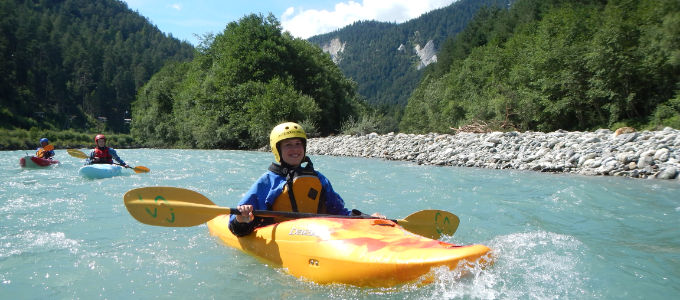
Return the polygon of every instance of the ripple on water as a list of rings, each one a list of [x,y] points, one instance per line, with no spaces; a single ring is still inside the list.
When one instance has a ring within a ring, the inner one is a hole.
[[[15,255],[19,255],[31,253],[38,253],[47,252],[55,250],[67,250],[72,253],[77,253],[80,246],[80,241],[72,239],[66,238],[65,233],[61,232],[45,232],[32,230],[28,230],[13,235],[0,237],[3,246],[0,250],[0,258],[9,257]]]

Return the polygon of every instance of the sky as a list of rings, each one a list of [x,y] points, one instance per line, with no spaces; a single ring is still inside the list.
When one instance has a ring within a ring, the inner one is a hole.
[[[236,21],[252,13],[267,16],[270,12],[281,22],[282,28],[296,37],[305,39],[312,36],[329,32],[351,24],[356,21],[371,20],[401,23],[417,17],[429,11],[449,5],[456,0],[358,0],[354,1],[340,0],[306,0],[294,1],[272,0],[252,0],[248,1],[234,0],[123,0],[131,10],[136,11],[165,33],[195,45],[199,43],[200,37],[207,33],[217,34],[222,32],[228,23]]]

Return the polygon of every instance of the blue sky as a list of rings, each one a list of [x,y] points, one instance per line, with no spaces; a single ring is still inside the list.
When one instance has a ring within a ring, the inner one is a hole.
[[[335,30],[360,20],[374,20],[400,23],[417,17],[429,11],[449,5],[455,0],[306,0],[294,1],[268,0],[235,1],[225,0],[122,0],[134,11],[138,11],[142,16],[146,17],[163,32],[181,40],[185,40],[195,45],[199,42],[195,34],[201,36],[206,33],[220,34],[229,22],[237,21],[244,16],[253,13],[260,13],[266,16],[271,13],[280,21],[284,30],[289,32],[295,37],[305,38]]]

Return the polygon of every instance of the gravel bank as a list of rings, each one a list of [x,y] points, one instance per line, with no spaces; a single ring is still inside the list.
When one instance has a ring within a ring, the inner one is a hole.
[[[666,128],[660,131],[646,131],[627,133],[617,135],[609,129],[601,129],[594,132],[570,132],[561,130],[549,133],[535,132],[511,132],[436,134],[391,134],[379,135],[375,133],[361,136],[337,136],[308,139],[307,154],[320,155],[349,156],[394,160],[411,161],[420,164],[432,165],[529,170],[544,172],[560,172],[591,175],[623,176],[637,178],[653,178],[680,181],[680,130]]]

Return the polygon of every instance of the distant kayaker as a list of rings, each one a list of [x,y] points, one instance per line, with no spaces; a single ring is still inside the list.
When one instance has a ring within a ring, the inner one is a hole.
[[[49,147],[47,147],[49,144],[49,140],[46,138],[41,138],[39,141],[40,145],[41,146],[36,149],[36,157],[46,159],[51,159],[55,156],[55,152],[53,151],[54,147],[53,146]]]
[[[291,122],[276,125],[270,135],[270,142],[271,150],[277,163],[272,163],[265,174],[260,177],[243,197],[237,207],[241,215],[231,215],[229,229],[237,236],[245,236],[252,232],[255,228],[282,221],[281,219],[255,217],[251,211],[256,210],[293,211],[293,212],[344,215],[362,215],[361,211],[355,210],[351,211],[345,208],[343,199],[333,189],[329,180],[319,172],[314,169],[310,158],[306,156],[306,134],[301,125]],[[385,217],[377,213],[372,216],[384,218]]]
[[[113,159],[119,164],[124,167],[129,167],[117,154],[117,152],[112,148],[106,146],[106,137],[101,134],[95,136],[95,148],[90,152],[89,157],[85,162],[85,164],[114,164]]]

